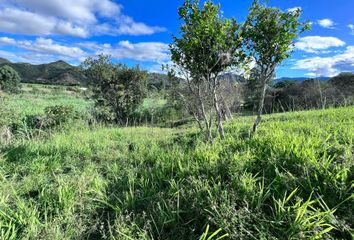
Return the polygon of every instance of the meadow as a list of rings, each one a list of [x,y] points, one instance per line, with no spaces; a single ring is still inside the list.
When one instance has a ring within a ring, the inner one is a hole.
[[[250,137],[250,129],[255,117],[236,117],[225,125],[226,137],[223,141],[217,137],[212,144],[206,143],[195,125],[187,125],[177,128],[136,127],[132,128],[121,128],[77,121],[48,130],[46,134],[31,138],[16,137],[10,144],[0,145],[0,239],[222,239],[353,239],[354,234],[354,107],[266,115],[256,135]],[[59,104],[72,106],[79,111],[87,111],[93,104],[78,93],[62,88],[41,87],[35,91],[29,84],[23,94],[11,96],[10,103],[24,114],[41,113],[46,106]]]

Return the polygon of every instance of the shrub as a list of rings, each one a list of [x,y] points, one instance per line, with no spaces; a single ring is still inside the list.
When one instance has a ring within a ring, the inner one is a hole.
[[[109,107],[101,106],[96,106],[91,112],[92,116],[94,117],[97,122],[104,123],[112,123],[116,121],[116,118],[114,112],[113,114],[111,110]]]
[[[79,117],[77,112],[76,112],[72,106],[56,105],[58,106],[51,106],[44,109],[45,114],[41,121],[42,121],[42,126],[45,128],[50,128],[62,125],[71,121],[78,118]]]
[[[20,83],[21,79],[17,72],[12,68],[9,66],[5,65],[5,66],[0,67],[0,90],[2,90],[6,92],[18,92],[20,88]]]
[[[109,109],[115,116],[115,121],[121,125],[126,125],[132,118],[136,109],[142,104],[146,94],[147,88],[147,73],[138,67],[130,68],[125,65],[119,64],[114,64],[109,56],[100,55],[97,59],[89,58],[83,62],[81,68],[90,81],[89,84],[93,91],[93,95],[92,97],[95,101],[95,106],[107,110]]]

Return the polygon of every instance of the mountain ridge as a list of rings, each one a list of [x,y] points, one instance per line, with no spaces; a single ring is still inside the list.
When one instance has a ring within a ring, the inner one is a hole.
[[[57,61],[44,64],[35,64],[19,62],[20,63],[14,63],[4,58],[0,58],[0,66],[7,65],[11,67],[17,71],[21,78],[21,81],[25,83],[37,83],[46,84],[69,85],[86,85],[87,81],[86,77],[80,72],[78,67],[73,66],[62,60]]]

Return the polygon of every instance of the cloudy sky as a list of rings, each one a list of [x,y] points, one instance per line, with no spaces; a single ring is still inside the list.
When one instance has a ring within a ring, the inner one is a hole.
[[[78,64],[87,57],[101,53],[111,54],[116,62],[123,62],[129,65],[139,64],[144,68],[151,71],[159,71],[161,64],[169,62],[169,56],[168,45],[171,41],[171,36],[178,34],[179,22],[177,12],[177,8],[183,0],[30,0],[0,0],[0,57],[16,62],[45,63],[58,60],[64,60],[72,64]],[[285,62],[277,71],[278,77],[296,77],[333,76],[343,71],[354,71],[354,0],[270,0],[270,5],[280,7],[287,12],[300,7],[303,11],[303,19],[312,21],[312,30],[303,34],[296,44],[296,49],[291,59]],[[244,21],[252,0],[220,0],[223,12],[226,17],[234,16],[240,22]]]

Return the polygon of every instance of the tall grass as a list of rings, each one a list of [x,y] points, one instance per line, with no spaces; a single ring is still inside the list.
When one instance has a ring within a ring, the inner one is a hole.
[[[249,138],[249,129],[254,119],[242,116],[226,126],[227,136],[225,140],[218,139],[211,145],[204,142],[196,129],[126,128],[122,129],[97,126],[71,126],[55,131],[45,138],[28,140],[20,139],[9,145],[0,147],[0,239],[222,239],[353,239],[354,217],[354,107],[318,111],[298,112],[267,116],[257,135]]]

